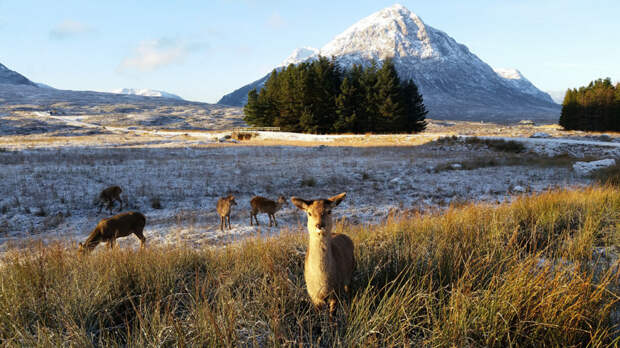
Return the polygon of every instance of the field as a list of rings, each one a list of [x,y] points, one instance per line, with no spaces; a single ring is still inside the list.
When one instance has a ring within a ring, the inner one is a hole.
[[[98,213],[93,201],[101,190],[111,185],[121,185],[126,209],[142,211],[147,217],[147,235],[150,244],[188,245],[196,247],[226,242],[250,235],[271,235],[303,229],[302,216],[290,204],[277,214],[280,227],[268,228],[266,215],[260,216],[261,227],[249,227],[249,200],[256,194],[276,199],[280,195],[313,198],[348,192],[347,201],[342,205],[339,216],[354,224],[379,223],[391,216],[440,208],[472,201],[495,203],[511,200],[517,194],[542,191],[555,187],[581,187],[591,182],[590,178],[576,175],[571,167],[575,161],[618,156],[620,144],[606,142],[613,147],[543,142],[508,142],[505,148],[492,145],[506,143],[498,139],[488,143],[480,139],[420,136],[318,137],[307,139],[274,140],[274,134],[266,134],[260,139],[238,143],[212,141],[214,134],[197,144],[196,136],[181,134],[165,138],[157,134],[144,134],[131,132],[120,137],[121,144],[95,143],[97,136],[84,136],[90,143],[71,142],[67,145],[54,146],[44,143],[37,147],[28,142],[31,138],[8,144],[0,154],[3,178],[0,184],[0,244],[4,249],[27,245],[37,240],[47,242],[59,240],[69,243],[83,239],[107,212]],[[218,197],[234,194],[240,204],[233,209],[231,231],[221,232],[215,207]],[[136,245],[131,238],[123,242]]]
[[[373,227],[340,223],[334,228],[354,238],[358,263],[351,301],[343,301],[334,319],[312,308],[306,293],[302,276],[306,242],[303,235],[286,233],[274,238],[252,238],[216,249],[198,249],[178,247],[152,247],[139,251],[123,248],[82,257],[58,244],[5,254],[0,279],[0,340],[8,346],[216,346],[514,346],[611,346],[619,344],[619,311],[618,244],[620,236],[620,190],[608,187],[569,191],[561,190],[520,197],[511,203],[466,205],[434,213],[393,219]]]
[[[384,345],[473,346],[540,345],[613,345],[619,342],[618,275],[620,193],[615,186],[596,187],[596,176],[578,175],[571,166],[576,162],[620,157],[620,135],[561,131],[555,126],[511,126],[481,123],[431,121],[427,132],[417,135],[309,135],[261,131],[248,140],[236,140],[232,131],[172,128],[124,119],[50,115],[38,111],[18,119],[0,138],[0,265],[0,342],[10,345],[161,345],[170,346],[201,345],[254,346],[291,345],[334,346]],[[358,262],[352,299],[343,302],[334,321],[311,307],[303,284],[303,261],[306,250],[305,217],[291,203],[276,214],[279,227],[268,227],[267,215],[259,215],[260,227],[249,225],[249,201],[253,195],[314,198],[347,192],[347,199],[335,210],[336,229],[354,238]],[[93,202],[100,191],[111,184],[123,187],[124,210],[138,210],[146,215],[147,248],[139,251],[136,237],[121,238],[118,250],[107,251],[101,246],[89,257],[76,257],[76,246],[108,212],[99,213]],[[232,229],[221,232],[215,208],[218,197],[234,194],[239,204],[232,209]],[[36,124],[40,131],[17,134],[10,129]],[[600,175],[617,176],[613,169]]]

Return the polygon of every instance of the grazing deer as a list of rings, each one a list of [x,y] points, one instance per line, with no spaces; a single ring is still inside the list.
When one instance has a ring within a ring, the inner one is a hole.
[[[80,253],[90,252],[100,243],[107,242],[108,249],[114,247],[117,238],[128,236],[133,233],[141,240],[141,247],[144,247],[145,239],[143,232],[146,220],[144,215],[138,212],[124,212],[108,218],[102,219],[88,237],[84,243],[79,243],[79,249]]]
[[[256,222],[257,226],[260,226],[257,217],[257,213],[267,213],[269,218],[269,226],[272,226],[272,222],[277,226],[277,222],[275,218],[275,213],[280,210],[283,206],[287,204],[286,200],[284,196],[280,196],[277,202],[260,196],[256,196],[251,199],[250,203],[251,207],[250,220],[251,225],[253,225],[253,218]]]
[[[96,202],[99,206],[99,210],[98,213],[101,213],[103,206],[106,202],[111,215],[113,204],[114,206],[114,201],[118,201],[120,204],[119,213],[122,209],[123,205],[122,199],[121,201],[120,194],[122,193],[122,189],[118,186],[111,186],[101,191],[99,196]]]
[[[294,205],[307,213],[307,225],[309,236],[309,245],[305,259],[304,274],[307,290],[312,302],[316,307],[322,308],[328,300],[330,317],[336,309],[337,297],[342,290],[349,294],[352,275],[356,265],[354,255],[354,245],[351,239],[343,234],[332,234],[332,209],[340,204],[347,194],[345,192],[327,199],[306,200],[295,197],[290,198]]]
[[[228,195],[230,196],[220,198],[217,203],[217,211],[220,216],[221,222],[220,226],[220,230],[223,231],[227,222],[228,225],[228,229],[231,230],[230,221],[230,216],[232,205],[237,205],[234,195]]]

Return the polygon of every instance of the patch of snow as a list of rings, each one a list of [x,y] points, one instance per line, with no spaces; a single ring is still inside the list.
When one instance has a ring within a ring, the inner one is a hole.
[[[301,47],[303,48],[298,48],[294,50],[292,54],[283,61],[278,67],[286,67],[291,64],[297,64],[318,58],[319,53],[319,49],[314,48],[310,47]]]
[[[547,133],[543,132],[537,132],[530,136],[530,138],[551,138],[551,135]]]
[[[587,162],[576,162],[573,166],[573,170],[579,175],[583,176],[587,176],[591,174],[595,171],[613,166],[617,163],[614,159],[604,159],[602,160]]]

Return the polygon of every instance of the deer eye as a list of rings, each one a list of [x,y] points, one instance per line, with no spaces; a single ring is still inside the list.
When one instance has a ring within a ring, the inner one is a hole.
[[[308,212],[308,216],[312,216],[312,213]]]

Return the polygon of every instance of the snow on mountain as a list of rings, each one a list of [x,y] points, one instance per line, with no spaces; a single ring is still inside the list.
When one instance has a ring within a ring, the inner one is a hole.
[[[515,69],[507,69],[497,68],[493,70],[508,84],[526,94],[529,94],[537,98],[542,100],[546,100],[549,102],[556,102],[548,93],[542,91],[537,88],[527,79],[523,76],[519,70]]]
[[[500,69],[496,71],[470,51],[466,46],[457,42],[447,34],[426,24],[418,16],[401,5],[397,4],[375,13],[357,22],[320,49],[319,55],[329,57],[335,57],[342,67],[349,68],[354,64],[368,65],[372,60],[382,61],[386,58],[392,58],[401,79],[413,79],[422,93],[431,118],[446,119],[491,120],[501,121],[525,118],[543,120],[556,120],[559,115],[559,106],[553,102],[549,95],[539,90],[516,70]],[[247,93],[250,89],[262,87],[268,75],[223,97],[218,103],[233,105],[243,105],[247,100]],[[297,63],[306,55],[310,60],[316,57],[316,49],[305,48],[294,52],[285,62]]]
[[[305,61],[312,60],[318,58],[320,50],[315,48],[309,47],[304,47],[302,48],[298,48],[294,50],[292,54],[279,65],[279,67],[285,67],[291,64],[297,64],[301,63]]]
[[[183,100],[180,96],[170,93],[162,91],[149,89],[122,88],[122,89],[113,90],[112,93],[130,95],[134,95],[152,97],[159,97],[176,99]]]
[[[35,86],[37,85],[22,75],[18,73],[7,68],[7,67],[0,63],[0,84],[23,85]]]

